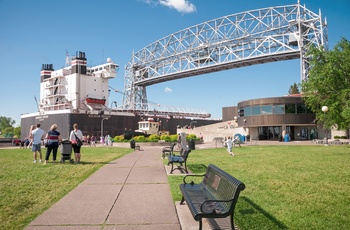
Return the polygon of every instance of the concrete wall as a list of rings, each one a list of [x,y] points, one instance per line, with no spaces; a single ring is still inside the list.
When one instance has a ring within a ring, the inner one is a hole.
[[[202,133],[204,142],[212,142],[215,137],[221,137],[226,138],[224,137],[232,136],[238,133],[242,135],[246,135],[250,132],[241,127],[238,127],[236,122],[233,120],[229,121],[226,121],[204,126],[196,127],[192,129],[177,129],[177,133],[185,132],[187,134],[195,134],[198,138]]]

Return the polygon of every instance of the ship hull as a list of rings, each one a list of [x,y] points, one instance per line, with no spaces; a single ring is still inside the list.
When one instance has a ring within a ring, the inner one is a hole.
[[[21,117],[21,135],[22,139],[28,138],[30,126],[40,123],[43,130],[47,132],[50,128],[52,124],[57,124],[58,130],[61,134],[62,139],[68,139],[70,131],[73,129],[73,124],[77,123],[79,128],[83,133],[83,135],[94,135],[99,139],[102,130],[100,125],[103,125],[103,135],[109,135],[113,137],[123,135],[126,130],[136,130],[138,127],[138,123],[142,118],[133,114],[113,115],[82,114],[76,113],[66,113],[46,114],[33,113]],[[161,122],[160,129],[169,131],[172,134],[176,134],[177,127],[183,127],[190,124],[193,120],[184,118],[158,118]],[[200,126],[216,123],[219,121],[213,120],[196,120],[196,126]]]

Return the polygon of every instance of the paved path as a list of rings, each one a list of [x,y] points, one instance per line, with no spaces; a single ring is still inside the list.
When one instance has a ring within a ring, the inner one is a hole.
[[[102,167],[87,179],[36,219],[25,229],[122,229],[147,229],[151,230],[162,229],[181,229],[174,203],[173,203],[168,182],[165,168],[161,160],[161,147],[153,147],[131,153]]]

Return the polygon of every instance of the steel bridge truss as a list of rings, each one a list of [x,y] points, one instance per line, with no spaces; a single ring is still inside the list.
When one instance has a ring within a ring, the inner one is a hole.
[[[207,73],[263,63],[300,58],[301,80],[308,80],[310,67],[307,53],[311,45],[328,50],[327,22],[321,19],[321,10],[318,15],[299,4],[273,7],[238,13],[208,21],[185,29],[169,35],[156,41],[133,54],[131,60],[125,68],[123,108],[128,110],[149,111],[150,105],[147,100],[146,86],[163,82]]]

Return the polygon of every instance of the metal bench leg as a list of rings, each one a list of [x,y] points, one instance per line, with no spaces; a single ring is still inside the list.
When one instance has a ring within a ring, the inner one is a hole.
[[[234,230],[234,215],[233,214],[229,215],[231,216],[230,220],[231,224],[231,229]]]
[[[199,222],[199,230],[202,230],[202,219],[200,219]]]
[[[185,166],[184,164],[185,168],[185,172],[188,173],[186,161],[185,162]]]
[[[181,206],[185,200],[183,195],[180,203]]]

